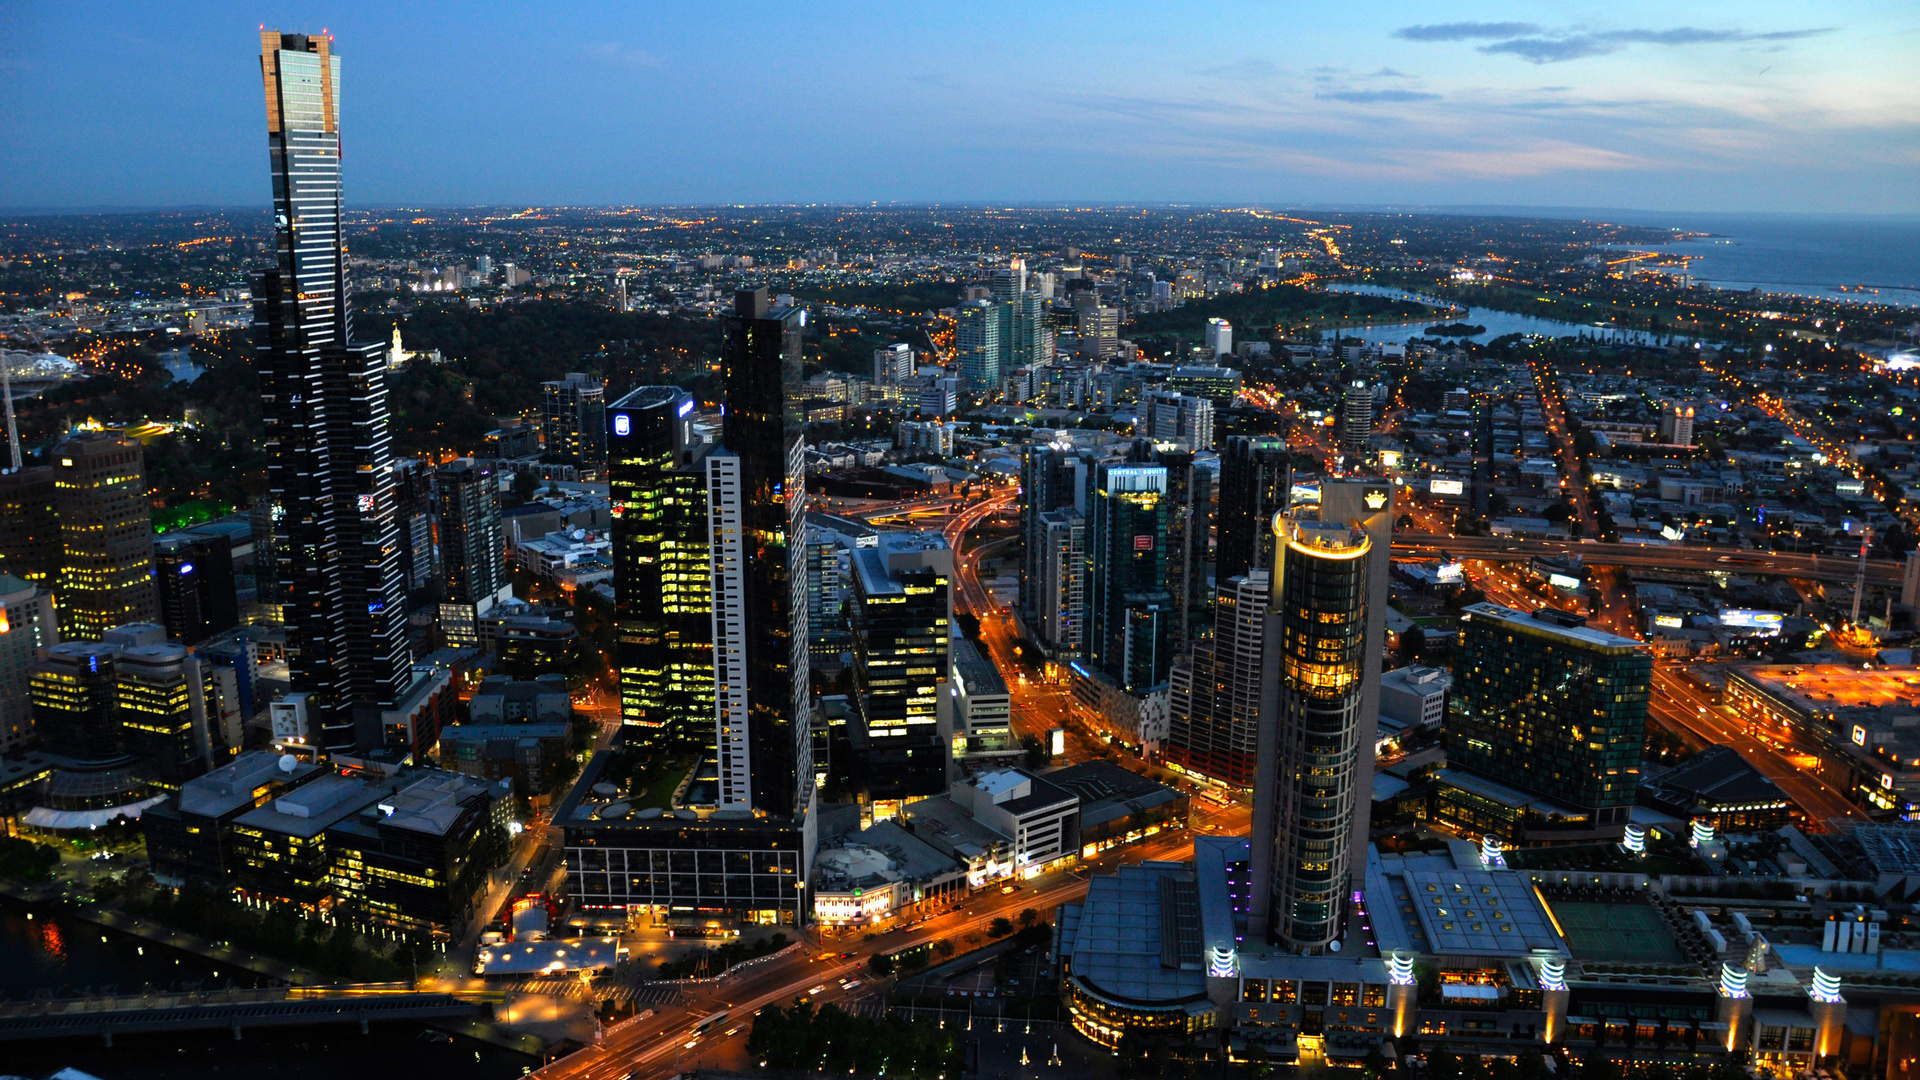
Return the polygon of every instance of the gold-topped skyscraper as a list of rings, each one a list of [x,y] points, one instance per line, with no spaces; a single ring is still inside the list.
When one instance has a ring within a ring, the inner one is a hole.
[[[255,353],[261,389],[274,529],[271,570],[283,596],[291,693],[276,709],[277,731],[304,730],[298,740],[326,751],[342,751],[378,741],[378,710],[403,696],[412,673],[408,645],[382,343],[354,341],[347,300],[340,169],[340,64],[329,37],[261,30],[261,51],[273,196],[272,266],[253,278]]]

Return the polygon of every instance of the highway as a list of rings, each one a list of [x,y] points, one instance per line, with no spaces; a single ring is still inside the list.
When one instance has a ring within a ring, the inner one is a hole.
[[[1627,544],[1434,534],[1395,533],[1394,553],[1436,555],[1444,552],[1457,557],[1499,562],[1525,561],[1536,556],[1577,556],[1588,565],[1690,570],[1773,575],[1838,584],[1852,584],[1857,570],[1857,559],[1845,556],[1823,556],[1720,547],[1685,545],[1655,546]],[[1868,583],[1894,586],[1900,583],[1902,566],[1894,560],[1868,559]]]

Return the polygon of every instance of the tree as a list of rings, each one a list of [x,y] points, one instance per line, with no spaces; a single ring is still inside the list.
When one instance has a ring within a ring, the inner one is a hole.
[[[1015,929],[1013,922],[1002,915],[990,921],[987,932],[989,936],[996,939],[1005,937],[1013,933]]]
[[[949,939],[941,939],[933,943],[932,949],[943,959],[952,957],[956,951],[954,943]]]
[[[1030,927],[1038,921],[1039,915],[1036,909],[1029,907],[1020,911],[1017,917],[1019,924],[1022,928]]]
[[[1024,762],[1027,768],[1031,770],[1041,768],[1048,764],[1051,758],[1045,744],[1037,737],[1030,735],[1022,736],[1021,744],[1025,754]]]
[[[514,496],[523,504],[532,499],[538,487],[538,480],[531,472],[520,471],[515,473],[513,480],[512,489]]]
[[[869,959],[868,966],[870,971],[873,975],[883,978],[890,976],[895,972],[896,966],[892,957],[884,953],[876,953]]]

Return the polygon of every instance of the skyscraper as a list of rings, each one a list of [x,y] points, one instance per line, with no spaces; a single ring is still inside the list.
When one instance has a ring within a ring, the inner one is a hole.
[[[1204,346],[1216,360],[1231,355],[1233,351],[1233,334],[1232,327],[1228,320],[1219,318],[1209,318],[1204,329]]]
[[[605,386],[583,373],[571,372],[562,380],[542,382],[542,435],[547,453],[576,458],[583,466],[598,466],[606,460]]]
[[[1121,689],[1138,694],[1165,681],[1171,666],[1175,614],[1167,583],[1168,476],[1165,466],[1107,462],[1095,465],[1093,486],[1088,501],[1088,651],[1094,669],[1110,677]]]
[[[682,748],[712,748],[715,744],[712,588],[707,505],[707,446],[693,444],[689,419],[695,406],[691,395],[675,386],[638,387],[608,408],[609,477],[614,505],[612,536],[616,581],[616,634],[623,723],[645,730],[654,742]]]
[[[956,361],[970,392],[976,399],[992,399],[998,392],[1010,334],[1010,304],[992,299],[979,299],[966,302],[959,307],[954,335]]]
[[[354,341],[347,302],[340,183],[340,63],[329,37],[262,31],[261,50],[273,192],[273,264],[253,281],[256,369],[260,380],[277,566],[262,572],[280,578],[292,704],[314,745],[330,752],[357,746],[356,712],[377,737],[379,707],[399,700],[412,678],[406,627],[382,343]]]
[[[1449,767],[1462,767],[1506,785],[1590,812],[1593,825],[1622,827],[1635,804],[1653,661],[1645,643],[1585,626],[1580,617],[1546,608],[1531,614],[1484,602],[1469,606],[1461,615],[1461,639],[1454,661],[1454,681],[1442,734]]]
[[[156,622],[159,617],[158,597],[152,578],[153,536],[140,444],[108,433],[70,435],[53,450],[56,482],[55,503],[62,540],[62,564],[56,596],[63,638],[97,639],[110,627],[135,622]]]
[[[1364,380],[1355,379],[1351,382],[1343,395],[1340,419],[1339,442],[1342,451],[1348,454],[1357,454],[1364,451],[1372,436],[1374,419],[1374,401],[1372,392]]]
[[[1023,557],[1018,602],[1023,623],[1043,634],[1042,644],[1053,651],[1077,651],[1083,640],[1077,632],[1072,648],[1038,630],[1045,624],[1059,625],[1057,605],[1063,601],[1070,586],[1077,597],[1085,599],[1080,569],[1068,575],[1056,564],[1063,545],[1072,540],[1075,551],[1084,557],[1084,524],[1069,524],[1083,522],[1091,463],[1088,456],[1063,442],[1025,448],[1022,459],[1021,496]],[[1078,535],[1070,537],[1068,530],[1078,528]]]
[[[33,727],[28,689],[31,669],[40,649],[50,647],[59,642],[50,590],[0,571],[0,754],[10,751],[32,733]]]
[[[1223,582],[1256,569],[1272,569],[1275,535],[1271,528],[1272,516],[1286,508],[1291,483],[1289,451],[1284,440],[1262,436],[1230,436],[1221,451],[1215,580]]]
[[[190,534],[164,536],[155,544],[154,565],[162,622],[170,639],[185,644],[194,644],[240,624],[231,543],[225,536],[199,536]]]
[[[852,595],[849,604],[853,634],[852,686],[864,721],[863,770],[868,793],[876,801],[936,795],[946,789],[947,752],[938,727],[936,685],[949,675],[953,554],[941,532],[883,532],[872,546],[857,546],[852,553]]]
[[[1317,522],[1307,512],[1273,517],[1276,551],[1266,625],[1255,786],[1252,919],[1276,942],[1299,953],[1327,952],[1345,932],[1349,896],[1364,876],[1392,528],[1392,487],[1382,482],[1350,480],[1324,482]]]
[[[37,466],[0,475],[0,572],[51,590],[56,585],[61,564],[62,542],[55,508],[56,490],[54,469]]]
[[[736,293],[733,312],[723,316],[722,362],[726,401],[722,439],[729,462],[710,466],[708,492],[713,550],[713,595],[716,680],[717,714],[727,718],[744,697],[746,732],[751,751],[752,808],[771,814],[800,816],[811,802],[810,690],[808,676],[804,526],[804,422],[785,390],[801,381],[801,333],[807,319],[804,310],[787,304],[774,305],[764,288]]]
[[[436,477],[443,598],[440,604],[440,628],[450,643],[473,648],[479,644],[478,619],[491,605],[506,582],[505,555],[497,476],[494,469],[464,458],[441,469]]]
[[[1145,397],[1142,413],[1142,433],[1158,441],[1181,443],[1189,451],[1208,451],[1214,449],[1214,403],[1205,397],[1166,391],[1151,391]]]
[[[1259,715],[1270,570],[1256,569],[1220,583],[1214,605],[1214,636],[1194,642],[1190,653],[1176,661],[1170,674],[1169,731],[1165,754],[1169,763],[1236,788],[1253,788],[1258,760]]]

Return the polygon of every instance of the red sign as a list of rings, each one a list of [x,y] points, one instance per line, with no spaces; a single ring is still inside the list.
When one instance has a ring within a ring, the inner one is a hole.
[[[1151,551],[1154,547],[1154,537],[1151,535],[1139,535],[1134,538],[1133,547],[1135,551]]]

